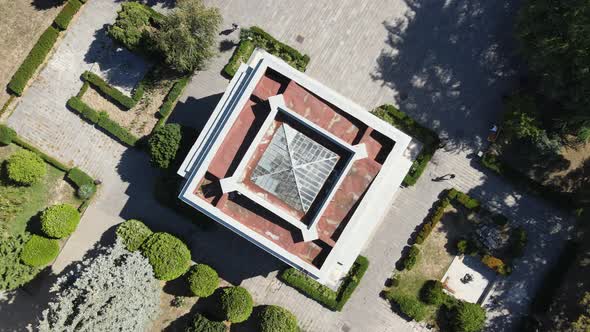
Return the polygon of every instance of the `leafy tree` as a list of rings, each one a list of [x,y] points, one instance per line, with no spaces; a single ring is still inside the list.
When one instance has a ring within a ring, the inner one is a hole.
[[[139,47],[144,37],[145,27],[150,24],[150,11],[143,4],[136,2],[124,2],[115,22],[108,30],[108,32],[111,37],[124,45],[131,50],[134,50]]]
[[[223,289],[223,292],[221,296],[221,307],[226,319],[227,320],[233,323],[239,323],[248,319],[252,312],[253,308],[253,300],[249,292],[243,287],[238,286],[236,287],[230,287]]]
[[[455,314],[452,323],[456,331],[461,332],[477,332],[482,330],[485,324],[486,316],[485,310],[480,306],[476,304],[465,302],[460,302],[455,309]]]
[[[25,284],[34,278],[34,277],[39,271],[39,269],[25,264],[21,261],[21,254],[25,244],[31,236],[27,233],[23,234],[15,235],[5,235],[0,238],[0,290],[13,290]]]
[[[207,265],[203,264],[197,264],[192,266],[189,270],[187,274],[187,279],[190,289],[195,296],[202,297],[207,297],[213,294],[213,293],[219,284],[219,278],[217,273],[214,269]]]
[[[31,185],[39,182],[47,173],[47,168],[45,163],[40,156],[33,152],[24,149],[19,151],[18,151],[11,155],[7,162],[7,174],[9,179],[21,185]]]
[[[72,234],[75,230],[80,220],[80,214],[74,206],[67,204],[59,204],[47,208],[41,215],[41,230],[48,236],[54,238],[63,238]]]
[[[149,138],[148,145],[149,153],[151,157],[151,161],[154,166],[165,169],[169,167],[171,163],[175,158],[182,138],[181,127],[179,124],[166,124],[155,131],[155,133]]]
[[[590,292],[585,292],[582,298],[579,303],[583,307],[583,312],[576,321],[572,323],[572,332],[586,332],[590,331]]]
[[[413,296],[402,294],[394,293],[390,293],[388,296],[389,299],[398,305],[401,312],[410,318],[416,321],[421,321],[425,319],[427,313],[427,309],[425,305],[421,303],[418,299]]]
[[[121,242],[117,241],[112,248],[105,249],[95,258],[87,258],[72,271],[60,277],[52,288],[53,298],[49,304],[49,308],[44,311],[38,327],[40,331],[142,331],[147,330],[148,325],[158,312],[160,301],[160,289],[158,281],[154,278],[151,266],[145,258],[139,253],[131,253],[125,249]]]
[[[159,232],[151,235],[143,243],[140,248],[145,257],[147,257],[153,268],[154,274],[157,279],[164,280],[172,280],[177,278],[186,272],[189,267],[191,259],[191,255],[189,250],[185,244],[179,239],[168,233]]]
[[[118,225],[116,232],[117,236],[122,240],[122,243],[126,246],[127,250],[132,251],[132,252],[138,250],[143,243],[153,232],[142,222],[138,220],[134,219],[130,219]]]
[[[590,58],[590,4],[587,0],[528,0],[522,7],[518,24],[518,35],[522,44],[522,53],[527,61],[531,70],[542,82],[541,89],[546,96],[563,104],[567,108],[560,119],[567,126],[576,130],[590,124]]]
[[[54,260],[58,256],[60,247],[57,240],[51,239],[36,235],[33,235],[26,243],[21,253],[21,260],[26,264],[33,267],[41,267],[45,266]]]
[[[153,33],[152,38],[157,47],[163,55],[166,62],[170,67],[179,72],[191,72],[202,69],[207,61],[216,54],[216,45],[218,32],[222,19],[218,9],[213,7],[209,8],[204,5],[202,0],[180,0],[175,9],[171,14],[164,18],[160,28]]]
[[[299,330],[296,317],[289,311],[284,308],[274,305],[270,305],[265,307],[261,314],[260,319],[260,332],[298,332]]]
[[[443,291],[443,286],[441,282],[437,280],[429,280],[425,282],[420,291],[421,300],[426,303],[433,305],[439,305],[446,301],[446,295]]]

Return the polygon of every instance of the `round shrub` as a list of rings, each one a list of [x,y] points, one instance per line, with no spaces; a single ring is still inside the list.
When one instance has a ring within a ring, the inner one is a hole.
[[[190,265],[191,255],[189,250],[185,244],[179,239],[168,233],[159,232],[151,235],[143,243],[140,248],[142,252],[148,259],[153,268],[154,274],[157,279],[168,281],[177,278],[186,272]]]
[[[217,273],[214,269],[207,265],[203,264],[196,264],[190,268],[187,274],[187,279],[190,289],[195,296],[202,297],[207,297],[213,294],[213,293],[219,284],[219,278]]]
[[[260,332],[297,332],[299,331],[296,317],[289,311],[284,308],[278,306],[272,305],[268,305],[262,312],[260,318]]]
[[[47,208],[41,215],[41,230],[48,236],[54,238],[63,238],[68,236],[74,232],[80,220],[80,214],[76,208],[68,204],[59,204]]]
[[[30,266],[37,267],[45,266],[54,260],[57,256],[59,252],[59,244],[57,240],[50,239],[37,235],[33,235],[24,246],[21,255],[21,260],[26,264]]]
[[[147,238],[153,233],[144,223],[139,220],[134,219],[130,219],[118,225],[116,232],[117,236],[121,239],[127,250],[132,251],[137,251]]]
[[[197,313],[189,324],[185,332],[227,332],[227,327],[223,322],[219,322],[210,320],[201,314]]]
[[[439,305],[443,303],[446,299],[446,295],[443,291],[443,286],[441,282],[437,280],[427,280],[424,284],[420,292],[420,295],[423,302],[433,305]]]
[[[477,332],[482,330],[485,324],[486,316],[485,310],[480,306],[476,304],[466,302],[462,302],[457,305],[455,310],[455,314],[452,321],[455,330],[463,332]]]
[[[46,175],[47,169],[45,163],[41,157],[35,153],[27,150],[21,150],[15,153],[7,160],[7,172],[8,178],[12,181],[22,185],[31,185],[37,183]]]
[[[227,320],[233,323],[239,323],[248,319],[252,312],[253,308],[253,301],[251,296],[245,288],[239,286],[235,287],[224,288],[221,297],[221,307],[226,319]]]
[[[16,132],[12,129],[9,127],[0,124],[0,145],[9,145],[13,140],[16,136]]]
[[[155,131],[148,141],[148,148],[152,164],[157,167],[165,169],[169,167],[171,163],[174,159],[179,148],[182,136],[181,127],[179,124],[166,124]]]
[[[95,185],[91,184],[82,184],[77,190],[77,196],[82,199],[86,200],[92,197],[95,193],[96,189]]]

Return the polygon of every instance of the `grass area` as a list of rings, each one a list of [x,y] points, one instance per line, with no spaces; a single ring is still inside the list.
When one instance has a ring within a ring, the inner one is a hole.
[[[56,203],[70,203],[77,207],[83,202],[76,197],[74,188],[64,180],[65,176],[64,172],[46,163],[48,169],[47,175],[43,181],[29,187],[10,185],[4,179],[0,180],[0,230],[14,234],[19,234],[25,230],[30,219],[36,215],[46,207]],[[12,144],[7,146],[0,146],[0,163],[4,164],[4,161],[11,155],[22,148]]]
[[[422,245],[418,245],[421,251],[418,262],[411,270],[405,270],[396,274],[400,284],[388,290],[396,293],[419,298],[420,290],[426,281],[431,280],[440,280],[450,265],[454,257],[453,253],[449,252],[448,248],[454,244],[465,233],[468,228],[467,222],[464,215],[452,207],[448,207],[444,217],[435,227],[432,232]],[[427,307],[427,321],[434,321],[439,306],[423,304]]]

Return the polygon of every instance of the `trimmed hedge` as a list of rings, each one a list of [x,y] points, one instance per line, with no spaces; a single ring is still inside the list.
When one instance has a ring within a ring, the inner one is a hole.
[[[134,219],[130,219],[118,225],[116,232],[117,237],[120,238],[127,249],[132,252],[138,250],[148,237],[153,233],[142,221]]]
[[[196,313],[186,329],[185,332],[226,332],[227,328],[223,322],[219,322],[210,320],[201,314]]]
[[[49,207],[42,212],[41,219],[41,230],[48,236],[52,238],[64,238],[72,234],[75,230],[80,220],[80,214],[76,208],[67,204],[60,204]]]
[[[259,27],[253,26],[248,29],[242,29],[240,33],[240,43],[236,50],[230,59],[229,63],[224,68],[224,72],[232,78],[242,62],[246,62],[253,52],[256,47],[263,49],[272,54],[282,59],[294,68],[304,72],[310,60],[310,57],[301,53],[292,47],[279,41]]]
[[[76,167],[73,167],[67,174],[67,178],[74,183],[77,187],[81,187],[83,185],[90,184],[94,184],[94,179],[89,175],[83,171]]]
[[[296,316],[286,309],[279,306],[274,305],[270,305],[265,307],[260,316],[260,332],[299,332]]]
[[[17,136],[13,139],[13,143],[39,155],[44,161],[61,170],[65,172],[68,172],[70,168],[64,164],[54,158],[49,156],[27,142],[21,139],[21,138]]]
[[[424,171],[428,163],[440,145],[440,140],[437,134],[432,130],[422,125],[403,112],[398,110],[394,105],[386,104],[374,109],[373,114],[397,128],[422,142],[423,146],[420,152],[403,181],[403,185],[410,186],[415,184]]]
[[[59,253],[59,244],[57,240],[50,239],[37,235],[33,235],[24,246],[21,255],[21,260],[27,265],[35,267],[42,267],[52,262],[56,258]]]
[[[369,262],[367,258],[363,256],[358,256],[341,285],[336,292],[307,276],[301,272],[293,268],[289,268],[283,271],[279,276],[280,280],[299,291],[301,293],[321,304],[327,308],[334,311],[341,311],[343,307],[359,284],[368,268]]]
[[[420,250],[416,245],[412,245],[409,250],[408,253],[402,261],[402,265],[403,269],[407,270],[411,270],[414,267],[418,260],[418,258],[420,254]]]
[[[190,265],[191,257],[190,251],[184,242],[169,233],[158,232],[151,235],[146,239],[140,247],[140,249],[144,256],[147,257],[154,270],[154,275],[157,279],[166,281],[176,279],[187,271]]]
[[[17,136],[15,131],[11,128],[5,125],[1,124],[0,125],[0,145],[7,145],[11,144],[15,137]]]
[[[33,152],[23,149],[12,154],[6,162],[6,170],[8,179],[18,184],[28,186],[37,183],[43,179],[47,172],[47,166],[40,156]]]
[[[173,85],[166,96],[159,110],[159,114],[163,119],[167,119],[169,117],[176,102],[184,90],[184,89],[190,80],[190,76],[186,76],[176,81]]]
[[[17,96],[21,96],[23,91],[27,84],[38,68],[42,64],[55,43],[59,35],[59,30],[51,26],[46,29],[18,69],[12,77],[8,85],[8,89]]]
[[[221,308],[225,316],[225,319],[233,323],[239,323],[248,319],[252,313],[253,307],[253,300],[249,292],[245,288],[238,286],[234,287],[230,287],[222,289],[221,300]]]
[[[182,137],[182,130],[179,124],[174,123],[172,124],[167,124],[157,129],[150,137],[148,141],[148,151],[150,156],[150,160],[153,166],[164,169],[167,169],[174,160],[179,149]]]
[[[56,17],[53,23],[61,30],[66,30],[71,21],[73,17],[79,10],[83,4],[78,0],[69,0],[67,3]]]
[[[81,75],[84,80],[92,85],[101,92],[119,104],[123,107],[127,109],[133,108],[138,102],[132,97],[127,96],[117,89],[111,86],[99,76],[89,71],[86,71]]]
[[[78,97],[71,97],[67,103],[68,106],[79,113],[84,118],[90,122],[98,126],[117,138],[122,142],[130,146],[135,146],[139,139],[132,134],[127,130],[114,121],[110,119],[107,113],[103,111],[99,112],[93,109],[85,103]]]
[[[203,264],[196,264],[191,267],[187,273],[186,277],[189,287],[189,288],[194,295],[200,297],[207,297],[213,294],[215,290],[219,285],[219,278],[217,273],[214,269],[207,265]]]
[[[389,292],[387,295],[389,300],[398,305],[400,311],[408,317],[416,321],[420,321],[424,320],[427,314],[427,310],[426,306],[414,297],[406,295]]]

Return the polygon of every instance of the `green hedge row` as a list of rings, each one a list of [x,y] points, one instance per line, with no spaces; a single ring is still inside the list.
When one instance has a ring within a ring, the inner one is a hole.
[[[41,64],[42,64],[55,43],[59,35],[59,31],[51,25],[50,27],[46,29],[18,69],[12,77],[8,85],[8,89],[17,96],[21,96],[24,89],[30,79]]]
[[[66,30],[73,17],[79,10],[83,4],[78,0],[69,0],[67,3],[56,17],[53,23],[61,30]]]
[[[173,85],[166,96],[159,110],[159,114],[163,120],[169,117],[176,102],[182,93],[184,89],[189,82],[191,76],[186,76],[176,81]]]
[[[420,254],[420,250],[417,245],[412,245],[409,250],[407,255],[406,255],[402,261],[402,265],[403,269],[407,270],[411,270],[415,265],[418,261],[418,258]]]
[[[404,185],[411,186],[415,184],[424,171],[428,163],[440,145],[440,140],[438,136],[435,132],[419,123],[398,109],[394,105],[386,104],[374,109],[373,114],[416,139],[423,143],[423,147],[403,181]]]
[[[126,129],[122,127],[116,122],[110,119],[107,113],[103,111],[99,112],[93,109],[77,97],[71,97],[67,103],[69,107],[78,112],[86,119],[90,122],[98,126],[114,136],[124,143],[130,146],[135,146],[135,145],[139,139],[132,134]]]
[[[427,221],[421,228],[416,238],[415,242],[418,244],[422,244],[430,234],[439,221],[441,220],[445,212],[445,209],[454,201],[462,205],[467,209],[476,210],[480,208],[480,202],[464,193],[452,188],[445,193],[443,198],[434,203],[434,212],[427,217]]]
[[[343,307],[350,297],[360,282],[368,267],[369,263],[368,259],[362,256],[358,256],[346,277],[336,292],[309,277],[294,268],[289,268],[283,271],[279,276],[280,280],[294,288],[303,294],[316,301],[332,311],[341,311]]]
[[[76,167],[73,167],[67,174],[67,178],[74,183],[78,187],[89,184],[94,184],[94,179],[89,175],[83,171]]]
[[[67,173],[71,168],[56,159],[44,153],[35,147],[31,145],[27,142],[21,139],[21,138],[17,136],[13,138],[13,143],[38,154],[44,160],[48,163],[57,168]]]
[[[310,60],[310,57],[301,53],[292,47],[279,41],[259,27],[253,26],[248,29],[242,29],[240,36],[240,43],[236,50],[230,59],[229,63],[224,68],[224,72],[232,78],[242,62],[246,62],[253,52],[256,47],[263,49],[272,54],[282,59],[293,67],[304,72]]]
[[[99,76],[89,71],[85,71],[82,75],[82,78],[87,82],[93,85],[97,89],[125,108],[129,109],[133,108],[141,97],[140,95],[138,101],[135,98],[127,96],[117,89],[111,86]],[[135,90],[136,91],[140,90],[140,94],[143,95],[143,88],[140,82],[140,88]]]

